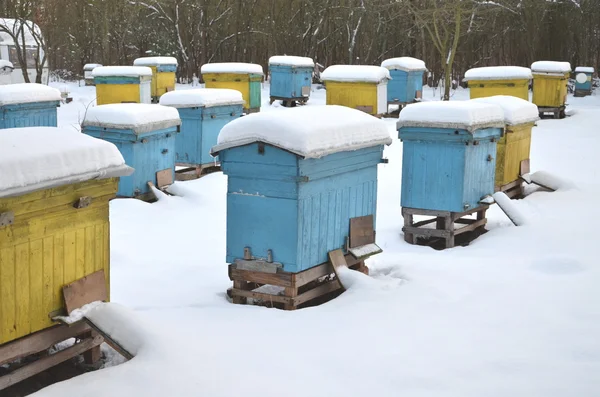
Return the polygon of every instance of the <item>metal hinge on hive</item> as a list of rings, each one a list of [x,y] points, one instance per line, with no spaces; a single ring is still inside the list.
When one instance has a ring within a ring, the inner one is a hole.
[[[14,212],[12,211],[6,211],[8,212],[4,212],[0,213],[0,227],[8,226],[13,224],[14,222]]]

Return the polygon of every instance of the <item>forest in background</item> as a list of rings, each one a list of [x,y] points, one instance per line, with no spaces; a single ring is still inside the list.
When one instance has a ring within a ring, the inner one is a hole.
[[[528,66],[535,60],[565,60],[574,65],[598,66],[600,59],[600,0],[260,0],[0,0],[0,17],[29,19],[38,24],[43,33],[47,55],[51,70],[73,72],[73,77],[81,75],[83,64],[130,65],[136,57],[152,55],[171,55],[179,60],[178,78],[191,78],[193,73],[198,74],[201,65],[208,62],[233,61],[258,63],[266,67],[269,56],[282,54],[308,56],[323,66],[335,64],[380,64],[383,59],[399,56],[413,56],[424,60],[435,79],[445,77],[458,80],[470,67],[493,65],[513,65]]]

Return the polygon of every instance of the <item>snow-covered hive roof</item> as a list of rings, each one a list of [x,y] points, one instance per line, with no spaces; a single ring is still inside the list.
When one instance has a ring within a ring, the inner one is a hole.
[[[464,81],[477,80],[528,80],[533,78],[531,71],[529,68],[514,66],[492,66],[490,67],[481,67],[468,70],[465,75]]]
[[[54,101],[61,101],[61,94],[59,90],[42,84],[34,83],[20,83],[18,84],[13,84],[3,85],[0,91],[0,106],[13,104],[28,103]]]
[[[357,150],[363,148],[391,144],[391,140],[386,123],[363,112],[342,106],[328,105],[322,106],[293,108],[285,111],[252,114],[235,120],[224,126],[219,135],[217,145],[212,148],[211,153],[215,155],[222,150],[254,143],[261,142],[283,149],[306,158],[318,158],[338,152]]]
[[[177,59],[173,57],[159,56],[154,57],[143,57],[135,59],[133,64],[136,66],[146,66],[167,65],[177,65],[178,63]]]
[[[398,57],[384,60],[381,65],[389,70],[400,70],[409,72],[410,71],[427,71],[427,69],[424,61],[415,58],[409,57]]]
[[[7,27],[13,33],[17,34],[22,22],[26,25],[23,29],[24,41],[25,45],[37,47],[39,45],[31,31],[33,31],[38,36],[42,36],[39,26],[28,20],[18,20],[7,18],[0,18],[0,25]],[[15,43],[12,36],[5,32],[0,32],[0,45],[7,45],[11,46],[16,44]],[[20,34],[18,40],[19,44],[24,44]]]
[[[491,104],[496,105],[502,108],[504,115],[504,120],[507,125],[515,125],[534,122],[539,120],[539,114],[538,107],[534,104],[521,98],[518,98],[513,96],[497,95],[499,96],[484,97],[470,100],[474,102]]]
[[[250,63],[244,63],[228,62],[226,63],[212,63],[204,64],[201,68],[201,74],[212,73],[220,73],[257,74],[264,75],[263,70],[261,65]]]
[[[14,196],[52,187],[89,180],[129,175],[134,170],[127,166],[120,152],[115,145],[107,141],[97,139],[81,133],[71,128],[43,127],[8,128],[0,132],[0,197]]]
[[[119,104],[110,104],[93,107],[87,110],[82,126],[90,126],[104,128],[110,128],[128,130],[132,130],[135,134],[139,134],[180,125],[181,121],[177,109],[173,107],[151,104],[129,103],[123,103]]]
[[[314,67],[314,61],[310,58],[306,57],[294,56],[271,56],[268,61],[269,65],[277,65],[299,67]]]
[[[322,81],[353,82],[367,82],[378,83],[392,79],[387,68],[379,66],[357,65],[334,65],[325,69],[320,76]]]
[[[472,101],[437,101],[435,102],[425,102],[413,104],[404,108],[400,114],[397,124],[397,128],[406,127],[444,128],[455,129],[462,129],[472,132],[479,129],[496,127],[501,128],[505,126],[504,113],[501,107],[497,105]]]
[[[100,66],[93,69],[92,74],[93,77],[133,77],[148,76],[152,76],[152,71],[149,67],[141,66]]]
[[[9,68],[14,69],[14,65],[9,61],[1,59],[0,60],[0,68]]]
[[[160,104],[166,106],[170,106],[178,108],[201,107],[207,107],[244,104],[244,101],[241,92],[232,89],[212,88],[200,88],[198,89],[183,90],[167,92],[160,97]]]
[[[535,61],[531,66],[531,71],[534,73],[557,74],[565,74],[571,72],[571,66],[569,62],[549,61]]]
[[[580,67],[576,67],[575,72],[578,73],[594,73],[594,68],[592,67],[588,67],[578,66]]]
[[[92,63],[88,63],[90,64],[85,64],[83,68],[84,71],[92,71],[94,68],[103,66],[102,64]]]

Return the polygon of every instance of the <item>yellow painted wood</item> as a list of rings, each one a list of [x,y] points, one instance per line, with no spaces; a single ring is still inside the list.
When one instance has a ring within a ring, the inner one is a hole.
[[[506,126],[506,132],[504,136],[498,140],[497,147],[496,172],[495,181],[496,187],[500,187],[517,180],[519,178],[521,161],[529,159],[531,143],[531,137],[533,122],[512,126]]]
[[[175,89],[176,76],[175,72],[158,72],[156,75],[156,87],[153,85],[152,96],[160,97],[167,92],[171,91]],[[153,74],[153,84],[155,78]]]
[[[225,88],[237,90],[241,93],[244,101],[243,109],[249,109],[250,103],[250,76],[247,74],[223,73],[206,73],[201,75],[205,83],[205,88]]]
[[[525,100],[529,100],[529,80],[472,80],[467,83],[470,90],[470,98],[472,99],[484,97],[488,97],[498,95],[505,95],[514,96]]]
[[[11,211],[15,213],[15,224],[0,228],[0,344],[5,343],[53,325],[49,315],[63,309],[62,286],[104,268],[108,289],[109,277],[109,200],[117,194],[118,178],[112,178],[67,185],[14,197],[0,198],[0,212]],[[81,196],[92,196],[92,204],[86,208],[77,209],[72,205]]]
[[[539,107],[548,107],[555,108],[565,106],[567,98],[567,90],[569,74],[561,75],[556,75],[534,74],[533,85],[533,93],[532,102]]]
[[[358,108],[371,107],[372,111],[368,113],[375,115],[377,112],[378,106],[377,89],[377,84],[360,82],[346,82],[326,81],[326,105],[339,105],[354,108]]]
[[[140,84],[96,84],[97,105],[129,102],[140,103]]]

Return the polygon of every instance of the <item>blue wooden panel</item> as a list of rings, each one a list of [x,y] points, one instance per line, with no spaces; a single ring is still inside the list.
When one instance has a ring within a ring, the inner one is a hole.
[[[258,80],[259,76],[262,80],[262,76],[258,75],[250,75],[251,79],[249,83],[249,97],[250,95],[249,101],[248,108],[253,109],[261,107],[262,103],[261,93],[262,91],[262,81]]]
[[[0,106],[0,128],[8,128],[31,127],[40,126],[57,127],[57,109],[59,105],[59,101],[47,101],[42,102],[15,104]]]
[[[118,76],[98,76],[94,78],[94,84],[115,84],[119,85],[130,84],[140,84],[140,77]]]
[[[302,87],[311,87],[312,77],[312,68],[286,66],[280,65],[270,65],[269,69],[271,77],[270,82],[270,95],[273,97],[294,99],[294,98],[302,98]]]
[[[493,194],[494,190],[496,155],[497,145],[488,138],[480,140],[478,145],[470,145],[466,147],[465,170],[463,198],[464,203],[471,208],[477,207],[479,202],[484,196]]]
[[[579,90],[590,91],[592,88],[592,83],[591,78],[592,74],[590,73],[585,73],[589,80],[584,83],[583,84],[578,82],[575,79],[575,90]]]
[[[177,65],[157,65],[156,68],[158,73],[163,72],[176,72],[177,68]]]
[[[411,102],[415,99],[417,91],[422,91],[423,83],[423,71],[414,71],[408,72],[400,70],[390,70],[390,74],[393,80],[388,81],[387,87],[388,97],[388,102],[394,102],[407,103]]]

